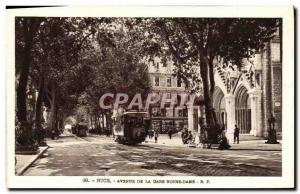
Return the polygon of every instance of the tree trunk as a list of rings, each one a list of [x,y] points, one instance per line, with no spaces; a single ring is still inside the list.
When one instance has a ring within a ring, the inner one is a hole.
[[[25,44],[24,58],[22,64],[22,68],[21,70],[19,84],[17,90],[17,117],[19,121],[23,124],[23,123],[27,122],[27,118],[26,99],[26,91],[28,79],[29,71],[29,65],[31,56],[30,51],[31,47],[29,44],[31,43],[25,43],[26,45]]]
[[[217,143],[218,129],[212,103],[211,84],[213,82],[208,82],[212,79],[210,76],[209,68],[209,64],[208,60],[206,56],[201,55],[200,58],[200,74],[202,79],[203,85],[203,90],[204,100],[205,110],[206,122],[208,129],[208,141],[212,142],[213,143]]]
[[[59,130],[61,129],[60,126],[60,121],[61,115],[60,117],[60,112],[57,101],[55,104],[55,107],[54,112],[55,110],[54,119],[54,123],[55,129],[58,135]]]
[[[110,111],[107,111],[105,115],[106,117],[106,125],[109,130],[113,131],[113,126],[112,113],[111,115]]]
[[[29,38],[25,38],[25,45],[24,49],[23,58],[20,75],[19,84],[17,90],[17,115],[18,119],[22,124],[26,122],[27,122],[27,117],[26,98],[26,92],[28,79],[29,73],[30,64],[31,60],[31,55],[32,41],[33,37],[27,37]]]
[[[36,122],[39,126],[41,124],[42,112],[42,104],[44,96],[44,85],[45,87],[44,80],[44,76],[42,75],[40,79],[39,88],[39,92],[36,103],[36,109],[35,114],[36,112],[35,119],[36,117]]]
[[[50,100],[50,107],[51,105],[50,109],[49,122],[49,129],[51,130],[55,130],[55,128],[56,124],[55,126],[56,121],[55,117],[56,109],[56,90],[55,86],[54,81],[51,81],[51,88],[49,102]]]
[[[200,74],[202,79],[203,87],[204,102],[205,106],[205,110],[206,122],[207,126],[211,126],[215,124],[214,119],[213,121],[212,106],[212,98],[210,92],[209,79],[208,70],[208,66],[206,62],[206,59],[205,61],[203,56],[202,59],[200,62]]]
[[[97,123],[97,127],[99,131],[99,134],[102,134],[102,130],[99,119],[99,113],[97,110],[96,114],[96,118],[95,118]]]
[[[97,134],[99,134],[99,130],[97,126],[97,122],[95,113],[93,113],[93,118],[94,128],[97,132]]]
[[[210,80],[209,78],[210,82],[210,95],[213,96],[214,91],[215,87],[214,72],[213,62],[213,58],[210,58],[209,61],[209,76]]]
[[[28,79],[31,60],[31,51],[33,44],[33,39],[37,31],[41,21],[40,19],[27,18],[23,20],[24,41],[25,45],[24,47],[22,60],[21,65],[19,84],[17,90],[17,117],[19,121],[20,121],[22,125],[27,122],[27,118],[26,99],[26,92]]]
[[[21,125],[22,131],[19,139],[17,140],[20,145],[25,146],[30,146],[25,149],[32,150],[37,150],[38,146],[34,145],[34,140],[32,131],[32,127],[28,123],[27,117],[26,98],[27,97],[26,93],[29,73],[31,60],[32,57],[31,50],[33,46],[33,39],[36,33],[40,23],[40,19],[27,18],[23,18],[22,22],[23,26],[24,50],[22,50],[23,55],[22,57],[20,74],[19,83],[16,93],[17,93],[17,103],[16,112],[17,118]],[[19,149],[17,145],[16,149]]]
[[[104,121],[104,115],[103,111],[101,111],[102,123],[103,130],[105,128]]]

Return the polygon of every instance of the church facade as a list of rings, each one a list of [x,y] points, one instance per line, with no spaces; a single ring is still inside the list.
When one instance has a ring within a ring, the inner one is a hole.
[[[216,84],[213,96],[213,107],[216,113],[217,119],[220,123],[225,125],[228,137],[233,137],[233,131],[236,124],[240,128],[241,134],[248,134],[256,136],[265,137],[268,135],[268,131],[270,127],[268,121],[272,114],[275,118],[275,130],[280,134],[282,130],[281,126],[282,114],[282,67],[281,40],[280,40],[279,31],[274,38],[268,43],[266,45],[264,49],[252,59],[245,60],[243,68],[239,69],[234,66],[224,66],[221,59],[215,66],[215,84]]]
[[[224,62],[220,59],[215,60],[215,68],[214,72],[215,86],[213,97],[213,106],[219,124],[224,125],[228,139],[233,138],[233,132],[235,125],[239,126],[241,134],[251,135],[261,137],[267,137],[269,129],[268,119],[273,115],[275,118],[275,129],[277,134],[281,135],[282,103],[282,64],[281,41],[280,34],[278,31],[275,36],[271,41],[267,43],[263,50],[250,59],[245,59],[241,68]],[[152,85],[153,92],[159,93],[182,94],[186,93],[185,85],[173,75],[173,71],[172,62],[162,63],[159,59],[153,64],[149,65],[149,75]],[[200,133],[199,119],[205,117],[203,105],[191,108],[181,109],[170,109],[160,110],[158,107],[151,110],[151,114],[155,117],[162,117],[171,121],[170,123],[176,124],[175,120],[183,121],[178,127],[182,126],[186,127],[191,131],[195,133]],[[201,94],[197,94],[202,99]]]

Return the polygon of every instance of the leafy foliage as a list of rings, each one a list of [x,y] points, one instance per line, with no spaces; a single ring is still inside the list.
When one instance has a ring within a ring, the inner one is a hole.
[[[223,19],[215,18],[148,18],[144,20],[145,24],[150,26],[147,33],[150,42],[152,42],[149,53],[163,57],[170,55],[173,57],[174,64],[176,68],[174,73],[180,78],[188,81],[199,86],[196,90],[191,90],[196,93],[198,89],[202,88],[201,92],[204,97],[206,119],[206,123],[210,129],[212,136],[213,142],[217,142],[218,131],[220,127],[216,120],[212,104],[212,96],[215,88],[214,75],[214,59],[221,56],[225,62],[229,62],[241,67],[242,65],[242,59],[253,57],[255,53],[259,52],[272,37],[280,25],[280,19],[274,19],[230,18]],[[194,70],[198,68],[199,73]]]
[[[51,107],[52,120],[57,120],[58,110],[62,111],[67,116],[74,113],[81,105],[89,109],[88,114],[99,112],[98,101],[100,96],[105,93],[127,92],[130,96],[138,93],[147,94],[151,88],[148,78],[147,65],[154,61],[154,57],[159,57],[163,61],[172,61],[175,67],[174,74],[185,82],[190,92],[201,92],[204,96],[207,124],[214,125],[212,107],[212,94],[214,89],[213,60],[217,57],[221,57],[227,62],[242,66],[242,59],[251,57],[262,49],[266,43],[272,38],[280,23],[279,19],[228,18],[224,19],[214,18],[97,18],[57,17],[37,18],[21,17],[16,19],[16,73],[17,83],[21,83],[17,103],[23,105],[27,102],[25,97],[28,77],[40,94],[39,102],[44,102]],[[18,106],[21,112],[27,110],[22,106]]]

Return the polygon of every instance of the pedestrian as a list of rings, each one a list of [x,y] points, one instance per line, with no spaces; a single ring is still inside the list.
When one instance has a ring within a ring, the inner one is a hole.
[[[187,141],[188,132],[187,128],[184,128],[181,134],[181,136],[183,144],[187,144],[186,139]]]
[[[240,129],[236,126],[238,125],[235,125],[234,132],[234,145],[236,141],[237,143],[238,145],[239,143],[239,137]]]
[[[188,144],[193,142],[193,136],[191,131],[188,131],[188,136],[186,138],[186,143]]]
[[[51,131],[51,139],[54,140],[55,138],[55,130],[53,128]]]
[[[159,132],[158,129],[155,129],[154,133],[155,143],[157,143],[158,139]]]
[[[108,137],[110,137],[110,129],[109,128],[105,128],[107,138]]]
[[[144,126],[146,135],[150,136],[150,134],[151,120],[149,118],[145,118],[145,125]]]
[[[173,131],[171,127],[170,127],[168,131],[169,139],[173,138],[172,137],[172,135]]]
[[[151,129],[149,132],[149,139],[152,139],[154,135],[154,131]]]
[[[220,134],[219,149],[222,150],[229,149],[231,147],[228,142],[228,139],[226,138],[225,131],[225,127],[224,124],[220,130]]]

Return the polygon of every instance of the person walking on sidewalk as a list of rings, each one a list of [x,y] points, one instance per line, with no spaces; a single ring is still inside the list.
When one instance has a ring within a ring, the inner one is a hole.
[[[170,127],[168,131],[168,135],[170,140],[172,139],[172,135],[173,131],[171,127]]]
[[[237,144],[239,144],[239,137],[240,129],[236,126],[238,125],[235,125],[234,134],[234,145],[237,141]]]
[[[154,132],[155,143],[157,143],[159,134],[159,130],[156,128]]]
[[[51,139],[54,140],[55,138],[55,130],[53,128],[51,131]]]
[[[193,142],[193,135],[191,131],[188,131],[188,136],[187,134],[186,140],[187,144],[189,144]]]
[[[188,130],[187,128],[184,128],[181,133],[181,136],[183,144],[187,144]]]

